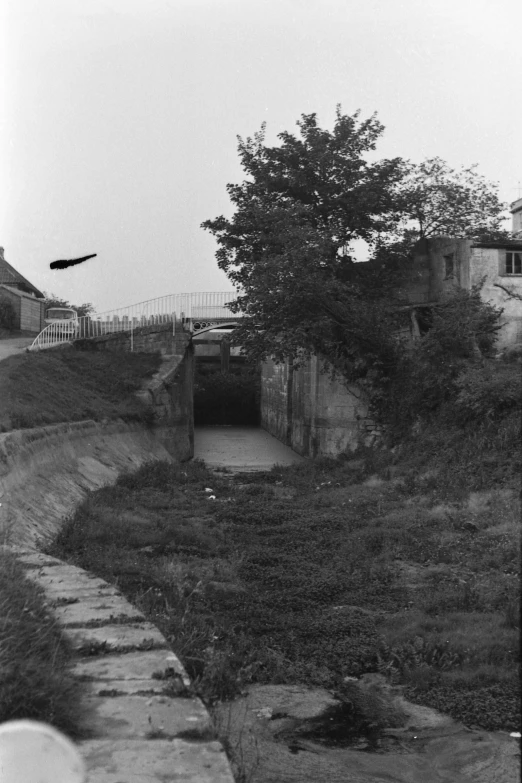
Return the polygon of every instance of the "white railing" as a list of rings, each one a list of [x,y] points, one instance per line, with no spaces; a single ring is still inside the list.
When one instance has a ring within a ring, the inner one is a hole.
[[[174,323],[176,319],[186,322],[189,327],[196,320],[224,319],[233,317],[227,304],[235,300],[239,293],[232,291],[225,292],[200,292],[170,295],[142,302],[126,307],[100,313],[94,313],[80,318],[75,322],[67,322],[50,324],[41,331],[28,350],[39,350],[70,342],[76,339],[87,339],[117,332],[128,331],[133,332],[136,328],[163,323]]]

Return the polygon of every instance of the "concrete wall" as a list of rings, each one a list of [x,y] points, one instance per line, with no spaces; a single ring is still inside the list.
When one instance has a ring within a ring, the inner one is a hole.
[[[182,461],[192,458],[194,449],[193,380],[194,376],[194,351],[189,333],[183,331],[180,323],[176,323],[174,331],[171,323],[142,327],[134,330],[132,337],[133,350],[137,352],[153,353],[160,352],[164,358],[160,371],[146,383],[138,395],[143,402],[151,407],[153,415],[152,427],[154,435],[171,456]],[[76,340],[74,345],[77,350],[131,352],[131,332],[122,332],[86,340]]]
[[[135,352],[154,353],[158,352],[164,355],[181,354],[189,340],[188,334],[182,330],[181,322],[177,322],[174,331],[172,323],[166,323],[140,327],[131,331],[127,331],[104,335],[86,340],[81,339],[75,341],[75,347],[84,350],[100,350],[121,352],[134,350]]]
[[[504,310],[500,322],[504,326],[498,334],[497,346],[501,349],[517,342],[522,342],[522,300],[511,297],[495,284],[499,284],[515,292],[522,297],[522,275],[503,275],[504,269],[505,249],[490,247],[472,247],[472,253],[470,275],[470,285],[476,284],[485,276],[485,281],[481,292],[483,299]]]
[[[263,364],[261,382],[261,424],[270,433],[302,455],[309,457],[320,455],[334,455],[355,450],[361,439],[366,441],[368,436],[377,433],[367,415],[367,406],[361,391],[355,385],[348,390],[340,380],[333,381],[322,369],[323,361],[314,355],[300,370],[293,370],[288,362],[279,365],[269,360]]]
[[[417,242],[414,253],[414,266],[418,267],[422,286],[413,278],[410,288],[405,284],[410,302],[436,302],[448,295],[458,287],[469,290],[484,278],[484,284],[481,290],[481,295],[484,300],[504,310],[501,320],[502,328],[498,335],[497,345],[501,349],[516,342],[522,341],[522,301],[510,296],[497,285],[500,284],[522,296],[522,275],[504,275],[504,261],[506,251],[514,248],[475,243],[469,240],[459,240],[441,237]],[[454,276],[447,277],[445,258],[451,255],[454,265]]]
[[[151,460],[171,460],[170,456],[151,430],[143,425],[120,422],[95,423],[91,420],[16,431],[0,434],[0,542],[34,548],[52,539],[60,529],[64,517],[72,513],[88,492],[115,482],[120,473],[138,469],[142,464]]]

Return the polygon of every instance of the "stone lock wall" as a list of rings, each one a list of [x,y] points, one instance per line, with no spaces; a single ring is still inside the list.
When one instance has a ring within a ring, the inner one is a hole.
[[[334,455],[355,450],[361,441],[371,443],[379,434],[367,414],[367,404],[362,391],[354,385],[347,388],[341,380],[332,380],[328,374],[322,371],[324,362],[320,357],[313,356],[298,370],[293,370],[289,363],[276,364],[269,360],[262,365],[261,398],[261,424],[270,433],[303,456]]]

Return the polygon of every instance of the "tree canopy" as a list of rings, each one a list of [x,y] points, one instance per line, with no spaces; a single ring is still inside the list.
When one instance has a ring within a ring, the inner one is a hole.
[[[362,282],[354,280],[354,260],[351,254],[351,243],[358,238],[372,243],[380,232],[391,232],[398,219],[395,210],[396,187],[404,178],[404,165],[400,158],[369,163],[365,154],[373,150],[384,128],[375,116],[361,122],[358,114],[344,116],[338,106],[333,132],[320,128],[315,114],[303,115],[298,122],[300,138],[287,132],[279,134],[280,146],[265,146],[265,126],[252,138],[238,139],[238,150],[243,168],[248,178],[240,184],[226,186],[236,210],[231,220],[221,216],[201,224],[216,237],[219,247],[216,255],[219,266],[241,291],[236,306],[247,315],[236,337],[254,358],[263,358],[270,354],[280,357],[317,349],[317,341],[331,318],[331,309],[341,297],[359,292]]]
[[[242,183],[226,186],[235,211],[231,218],[220,216],[201,225],[218,240],[217,262],[239,291],[233,309],[245,314],[232,339],[254,360],[291,358],[296,363],[310,352],[320,354],[349,381],[373,376],[392,377],[403,349],[396,336],[401,315],[392,302],[396,268],[417,238],[439,234],[476,238],[502,234],[503,209],[494,185],[488,183],[471,167],[456,172],[438,157],[417,165],[399,158],[369,161],[384,128],[375,115],[363,121],[358,114],[344,115],[338,106],[332,132],[319,127],[316,114],[303,115],[297,123],[299,134],[279,133],[279,146],[265,145],[265,126],[252,138],[238,138],[238,152],[246,178]],[[353,257],[352,242],[363,238],[372,248],[372,264],[357,263]]]
[[[445,236],[481,240],[507,238],[510,233],[502,228],[507,206],[498,199],[498,185],[488,181],[477,172],[477,164],[455,170],[439,157],[434,157],[417,164],[408,162],[403,165],[404,177],[396,191],[397,212],[400,218],[392,234],[392,240],[411,245],[418,239],[435,236]]]

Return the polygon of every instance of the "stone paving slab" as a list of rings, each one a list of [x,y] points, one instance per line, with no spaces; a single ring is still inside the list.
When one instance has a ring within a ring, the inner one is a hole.
[[[233,779],[225,752],[219,742],[192,743],[181,740],[109,740],[89,740],[80,745],[87,767],[87,783],[233,783]]]
[[[99,623],[106,622],[125,621],[129,622],[144,621],[146,617],[122,597],[113,595],[102,595],[94,598],[85,598],[77,602],[54,607],[52,611],[64,626],[81,625],[98,621]]]
[[[110,585],[98,587],[81,587],[77,589],[64,589],[61,585],[41,586],[45,591],[47,603],[58,605],[63,605],[76,603],[86,600],[97,600],[105,598],[108,596],[121,596],[121,592],[116,588]]]
[[[24,554],[18,557],[19,562],[28,567],[35,568],[58,566],[64,566],[63,561],[48,555],[38,552],[33,552],[31,553]]]
[[[196,698],[174,698],[158,694],[128,695],[101,697],[94,695],[85,699],[82,703],[86,710],[86,715],[82,724],[91,736],[100,736],[100,727],[103,732],[102,737],[119,739],[130,738],[174,738],[182,732],[191,731],[204,738],[208,739],[211,732],[211,724],[209,716],[201,701]]]
[[[150,694],[165,695],[165,691],[170,685],[174,691],[179,683],[179,694],[185,693],[185,687],[181,680],[172,678],[168,680],[152,679],[142,679],[95,680],[88,682],[93,695],[104,697],[113,697],[127,695],[139,695]],[[171,696],[176,694],[169,693]]]
[[[129,652],[123,655],[115,655],[83,658],[78,660],[75,665],[73,671],[75,675],[85,679],[105,680],[109,681],[124,680],[149,680],[155,672],[163,674],[170,671],[179,676],[187,687],[190,685],[190,680],[177,656],[169,649],[163,650],[157,649],[152,651],[134,652]],[[165,680],[158,680],[158,682],[165,682]]]
[[[37,569],[28,569],[26,573],[27,578],[38,583],[45,589],[52,588],[63,588],[64,591],[76,588],[103,588],[107,583],[103,580],[97,577],[91,576],[81,569],[71,566],[58,566],[48,566]]]
[[[167,641],[152,623],[134,623],[126,625],[106,625],[96,628],[64,628],[64,633],[71,641],[74,649],[81,651],[89,646],[94,650],[98,647],[102,648],[99,652],[123,652],[127,650],[163,648],[167,647]]]

